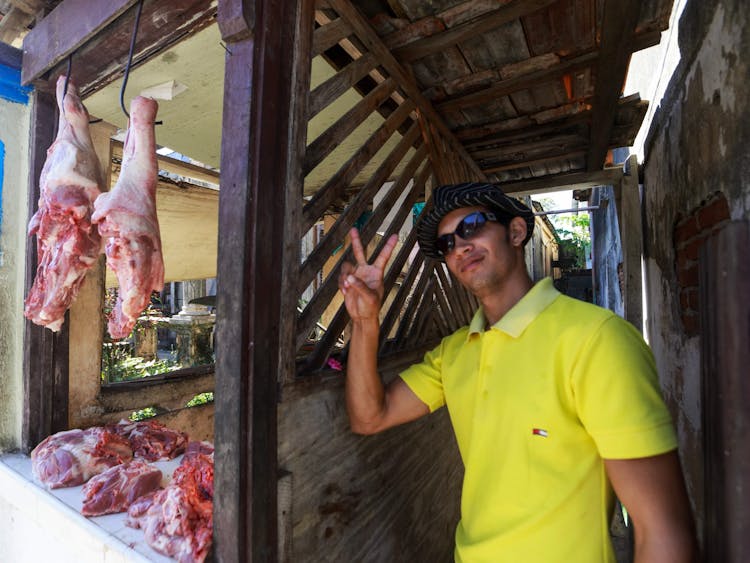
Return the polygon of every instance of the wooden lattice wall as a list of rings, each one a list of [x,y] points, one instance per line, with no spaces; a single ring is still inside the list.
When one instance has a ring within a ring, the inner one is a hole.
[[[478,302],[454,281],[442,263],[427,259],[415,251],[416,236],[412,226],[412,205],[425,200],[434,185],[484,178],[480,171],[445,127],[404,70],[348,0],[322,0],[316,3],[312,57],[321,56],[338,70],[332,77],[310,90],[307,106],[308,123],[353,88],[362,98],[318,136],[307,141],[302,169],[306,177],[373,114],[382,122],[324,184],[307,198],[300,214],[299,235],[303,236],[327,215],[336,217],[310,253],[302,258],[297,285],[297,295],[314,290],[299,314],[296,333],[296,345],[300,362],[299,374],[323,369],[329,356],[341,352],[342,335],[349,319],[341,299],[337,297],[337,278],[341,263],[351,259],[351,248],[335,253],[351,227],[357,222],[363,244],[376,256],[392,233],[406,232],[385,272],[386,302],[381,316],[381,359],[414,356],[408,352],[423,348],[468,322]],[[377,168],[361,185],[356,183],[359,173],[377,157]],[[329,321],[317,339],[310,338],[324,313]],[[397,201],[401,202],[391,222],[386,220]],[[321,284],[316,281],[320,271],[328,272]],[[383,197],[373,206],[375,194]]]

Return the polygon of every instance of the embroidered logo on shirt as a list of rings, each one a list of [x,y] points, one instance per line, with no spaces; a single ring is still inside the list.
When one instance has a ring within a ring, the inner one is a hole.
[[[544,429],[538,428],[533,428],[532,430],[532,434],[537,436],[548,437],[548,431]]]

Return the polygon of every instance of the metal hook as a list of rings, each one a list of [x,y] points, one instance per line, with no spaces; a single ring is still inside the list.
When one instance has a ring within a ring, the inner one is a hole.
[[[120,97],[119,97],[121,109],[128,119],[131,117],[125,107],[124,99],[124,95],[128,80],[134,51],[139,23],[143,4],[143,0],[139,0],[134,24],[126,67],[124,72],[123,81],[120,92]],[[154,125],[161,125],[163,121],[155,121]]]
[[[63,116],[65,113],[64,100],[67,93],[71,72],[72,64],[72,53],[70,53],[68,57],[68,61],[67,68],[64,85],[63,95],[62,99],[60,103],[62,108]]]
[[[143,4],[143,0],[139,0],[135,18],[134,26],[132,34],[128,57],[123,79],[123,83],[120,92],[120,101],[121,109],[128,119],[130,118],[129,114],[125,107],[124,100],[124,95],[127,84],[128,81],[137,34]]]

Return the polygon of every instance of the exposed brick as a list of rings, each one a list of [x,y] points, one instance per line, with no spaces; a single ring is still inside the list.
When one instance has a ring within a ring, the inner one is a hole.
[[[700,236],[695,238],[687,243],[682,250],[682,252],[685,256],[687,260],[693,261],[697,261],[699,257],[699,251],[704,241],[704,237]]]
[[[682,319],[683,327],[687,335],[692,336],[698,335],[700,332],[700,320],[698,314],[694,313],[682,313]]]
[[[688,308],[694,311],[700,311],[700,293],[697,288],[690,288],[685,291],[688,301]]]
[[[678,281],[681,287],[684,288],[697,287],[699,279],[699,268],[697,264],[693,264],[685,269],[678,270],[677,275]]]
[[[687,254],[686,249],[681,249],[677,251],[676,261],[677,271],[679,272],[690,268],[693,264],[697,263],[695,259],[690,259]]]
[[[701,230],[709,228],[730,218],[728,203],[722,194],[720,196],[707,203],[704,207],[700,208],[697,215],[698,225]]]
[[[677,248],[686,243],[700,232],[699,226],[695,216],[691,216],[677,223],[674,230],[674,240]]]
[[[689,293],[687,289],[682,289],[679,294],[680,300],[680,306],[683,311],[684,311],[690,307],[689,302]]]

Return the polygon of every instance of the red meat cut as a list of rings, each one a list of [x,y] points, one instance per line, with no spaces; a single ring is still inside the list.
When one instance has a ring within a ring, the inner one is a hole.
[[[132,451],[127,440],[113,432],[101,427],[94,427],[84,430],[76,429],[55,433],[44,440],[31,452],[32,472],[36,479],[50,488],[70,487],[80,485],[111,467],[132,459]]]
[[[95,202],[103,185],[102,174],[89,131],[89,114],[81,102],[74,85],[69,82],[67,92],[63,95],[65,79],[61,76],[58,80],[56,93],[59,112],[58,136],[47,152],[47,157],[40,176],[40,196],[37,211],[30,220],[27,234],[37,236],[38,267],[33,285],[25,301],[24,315],[34,323],[58,332],[63,322],[65,312],[77,295],[86,274],[94,264],[101,251],[101,238],[91,219]]]
[[[168,460],[172,459],[184,452],[188,441],[188,434],[173,430],[156,421],[148,421],[130,422],[123,420],[110,428],[115,432],[129,440],[134,456],[145,459],[149,461]]]
[[[108,321],[109,334],[114,338],[124,338],[130,334],[139,316],[149,304],[151,292],[162,290],[164,280],[164,270],[159,227],[156,210],[157,162],[154,123],[158,106],[156,101],[138,95],[131,103],[130,121],[124,145],[121,172],[112,191],[102,194],[96,201],[92,221],[97,224],[99,233],[104,240],[108,266],[116,273],[119,285],[117,301]]]
[[[139,499],[130,506],[126,523],[129,527],[143,528],[146,542],[155,550],[165,555],[173,557],[182,563],[203,562],[209,551],[212,543],[213,507],[213,491],[214,475],[213,454],[204,454],[199,451],[207,449],[202,442],[199,447],[192,447],[197,442],[191,442],[180,466],[175,470],[172,481],[165,489]]]
[[[97,516],[126,511],[136,499],[156,490],[161,487],[162,471],[145,461],[133,460],[113,467],[90,479],[83,487],[84,498],[81,513],[86,516]]]

